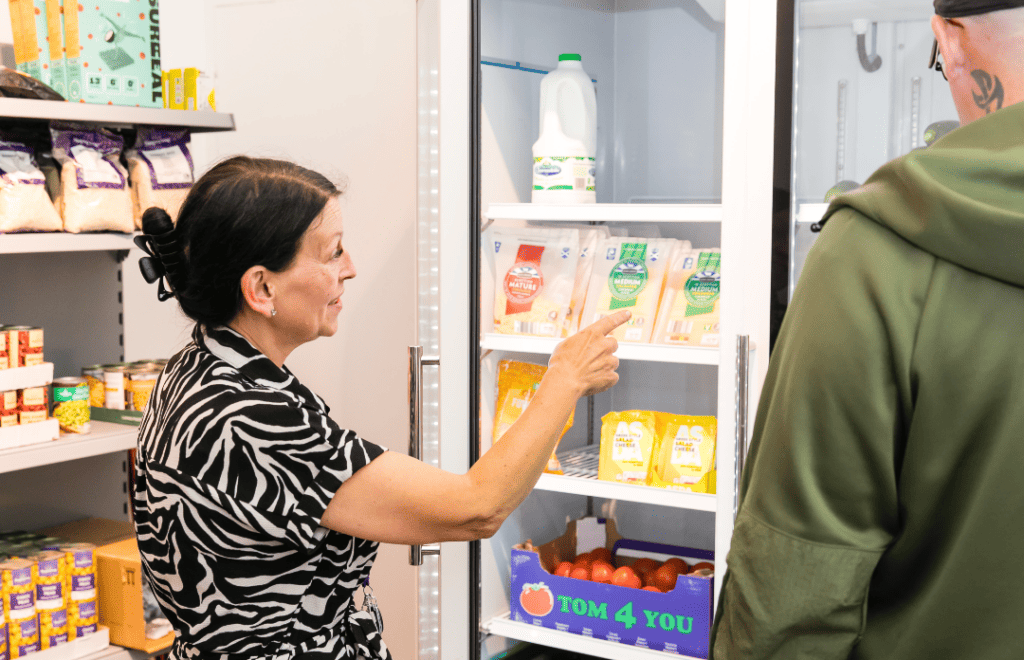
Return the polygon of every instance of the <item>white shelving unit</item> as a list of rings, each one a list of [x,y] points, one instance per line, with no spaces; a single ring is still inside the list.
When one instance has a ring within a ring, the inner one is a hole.
[[[0,392],[43,386],[53,381],[54,364],[47,362],[34,366],[0,370]]]
[[[0,443],[0,474],[6,473],[94,456],[129,450],[135,447],[138,429],[132,426],[95,421],[90,422],[91,428],[89,434],[62,434],[57,440],[4,449]],[[57,421],[52,419],[45,422],[16,427],[15,430],[35,431],[34,427],[53,427],[56,431]]]
[[[483,623],[483,628],[489,633],[509,638],[562,649],[568,649],[591,656],[613,660],[665,660],[669,658],[685,660],[699,660],[687,656],[620,644],[616,642],[587,637],[573,633],[563,632],[512,620],[507,613]]]
[[[616,356],[621,360],[629,360],[666,363],[704,365],[719,365],[720,353],[719,348],[677,347],[673,346],[649,344],[632,344],[620,342]],[[550,355],[562,339],[511,335],[487,334],[481,342],[481,347],[486,350]]]
[[[5,98],[0,113],[1,118],[22,120],[29,122],[47,122],[53,120],[91,123],[114,128],[138,126],[172,126],[189,128],[191,132],[230,131],[235,129],[234,116],[228,113],[191,111],[65,102],[30,99]]]
[[[715,512],[718,506],[716,495],[673,491],[647,486],[623,484],[571,476],[543,474],[535,487],[540,490],[646,504],[698,511]]]
[[[75,234],[59,232],[44,232],[30,233],[16,233],[0,234],[0,254],[14,254],[124,250],[129,250],[134,246],[133,235],[113,232]]]
[[[723,216],[722,204],[619,204],[615,203],[554,205],[550,204],[506,203],[493,203],[488,206],[484,216],[491,220],[568,221],[575,222],[620,222],[711,223],[722,222]]]

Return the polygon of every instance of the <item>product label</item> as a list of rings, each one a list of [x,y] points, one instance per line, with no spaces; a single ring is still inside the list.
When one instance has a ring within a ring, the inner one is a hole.
[[[596,171],[596,160],[590,157],[562,156],[534,157],[533,180],[533,190],[552,191],[559,190],[583,192],[588,191],[596,191],[595,175]]]
[[[97,605],[95,600],[91,600],[83,603],[79,606],[79,618],[82,620],[87,620],[97,617]]]
[[[674,466],[700,468],[702,464],[701,459],[700,448],[704,438],[704,433],[702,427],[696,426],[691,429],[682,425],[674,438],[670,461]]]
[[[611,310],[633,307],[637,298],[646,286],[649,280],[649,273],[645,264],[647,243],[626,243],[622,247],[620,260],[612,269],[608,282],[612,298],[610,305]]]
[[[10,368],[9,358],[5,355],[0,355],[0,370],[4,370]]]
[[[85,575],[75,575],[71,576],[71,597],[75,600],[85,600],[95,597],[95,575],[91,574]],[[84,611],[86,606],[82,605],[82,617],[86,618]]]
[[[42,422],[47,419],[47,414],[46,410],[40,410],[36,411],[30,411],[19,413],[19,424],[29,424]]]
[[[17,410],[18,405],[17,402],[17,393],[15,389],[10,391],[4,392],[0,396],[0,411],[4,411],[4,412]]]
[[[0,623],[0,660],[9,660],[8,644],[7,625],[5,621],[4,623]]]
[[[192,166],[183,148],[179,146],[170,146],[162,149],[149,149],[138,152],[148,165],[155,189],[168,188],[175,184],[180,184],[173,187],[189,187],[193,181]]]
[[[28,349],[42,349],[44,342],[44,333],[43,329],[39,328],[28,331]]]
[[[34,616],[28,619],[14,623],[14,625],[19,626],[20,636],[23,639],[36,637],[38,633],[37,619]]]
[[[505,314],[511,314],[530,311],[533,301],[540,293],[544,284],[544,278],[539,266],[544,250],[543,246],[525,244],[520,246],[517,255],[515,265],[507,272],[503,282],[503,288],[507,298]]]
[[[64,603],[63,594],[63,586],[60,582],[49,584],[38,584],[36,588],[36,605],[38,610],[55,610],[63,607]]]
[[[684,295],[687,302],[686,316],[693,316],[707,314],[714,311],[714,306],[720,295],[720,268],[721,252],[705,252],[700,254],[697,266],[697,271],[687,281],[684,288]]]
[[[51,617],[51,625],[56,629],[65,629],[68,623],[67,611],[64,609],[59,609],[52,612]]]
[[[76,626],[76,637],[82,637],[86,635],[91,634],[96,632],[98,628],[96,623],[80,626]]]
[[[31,568],[19,568],[18,569],[14,569],[10,572],[13,587],[17,587],[31,584],[32,580],[32,573]]]
[[[93,566],[94,562],[94,556],[92,550],[86,550],[82,551],[74,551],[74,568],[89,568]]]
[[[22,390],[22,405],[27,407],[29,406],[33,407],[45,405],[45,388],[39,387],[34,388],[29,388]]]
[[[34,591],[8,594],[7,601],[8,618],[12,621],[20,621],[30,619],[35,620],[35,611]]]
[[[640,442],[643,438],[643,424],[639,422],[619,422],[614,435],[613,442],[612,458],[616,461],[632,461],[643,462],[644,460]]]
[[[43,174],[38,168],[32,158],[32,149],[26,146],[8,142],[0,142],[0,175],[6,180],[24,184],[45,185],[45,178]]]
[[[19,656],[24,656],[39,651],[40,646],[38,642],[33,642],[28,644],[18,646]]]
[[[90,392],[88,384],[82,383],[83,384],[72,386],[54,386],[54,402],[84,401],[89,400],[89,396]]]
[[[17,426],[19,425],[19,417],[17,413],[13,413],[8,415],[0,415],[0,428],[7,428]]]
[[[51,635],[47,636],[47,642],[48,648],[61,645],[68,642],[68,634],[65,632]]]
[[[44,362],[44,358],[42,353],[30,353],[25,355],[24,356],[24,366],[28,367],[31,366],[36,366]]]

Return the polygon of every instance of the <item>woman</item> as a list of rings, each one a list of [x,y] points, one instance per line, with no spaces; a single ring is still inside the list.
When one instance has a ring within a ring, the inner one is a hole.
[[[447,473],[364,440],[333,422],[323,401],[299,383],[283,363],[300,344],[335,334],[345,284],[357,274],[350,254],[344,247],[338,189],[321,175],[286,162],[235,157],[216,166],[194,184],[174,227],[162,209],[147,210],[140,244],[151,254],[139,263],[148,282],[160,280],[160,299],[176,296],[183,312],[196,322],[192,342],[170,360],[154,391],[140,429],[135,500],[139,547],[152,588],[178,634],[172,652],[173,658],[235,660],[257,658],[390,658],[372,611],[356,611],[352,594],[367,578],[379,542],[410,545],[491,537],[534,486],[578,397],[606,390],[617,382],[616,340],[605,335],[630,317],[626,312],[605,319],[562,342],[551,357],[547,373],[530,406],[507,434],[464,475]]]

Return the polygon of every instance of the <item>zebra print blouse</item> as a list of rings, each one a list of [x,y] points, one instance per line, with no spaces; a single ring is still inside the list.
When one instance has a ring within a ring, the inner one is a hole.
[[[196,325],[192,342],[171,359],[153,392],[141,425],[136,460],[135,521],[144,571],[163,610],[178,634],[171,655],[176,660],[330,660],[359,657],[387,660],[391,657],[370,614],[354,608],[353,594],[368,576],[379,544],[325,529],[318,524],[334,493],[346,478],[386,451],[331,421],[326,404],[286,370],[279,368],[232,329],[204,329]]]

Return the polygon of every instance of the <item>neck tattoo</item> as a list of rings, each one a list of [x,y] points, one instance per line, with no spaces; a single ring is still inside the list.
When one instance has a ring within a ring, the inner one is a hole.
[[[970,74],[979,87],[980,92],[973,92],[974,101],[979,108],[985,110],[986,114],[990,114],[993,110],[998,110],[1003,107],[1004,99],[1004,90],[1000,79],[983,70],[977,69]]]

